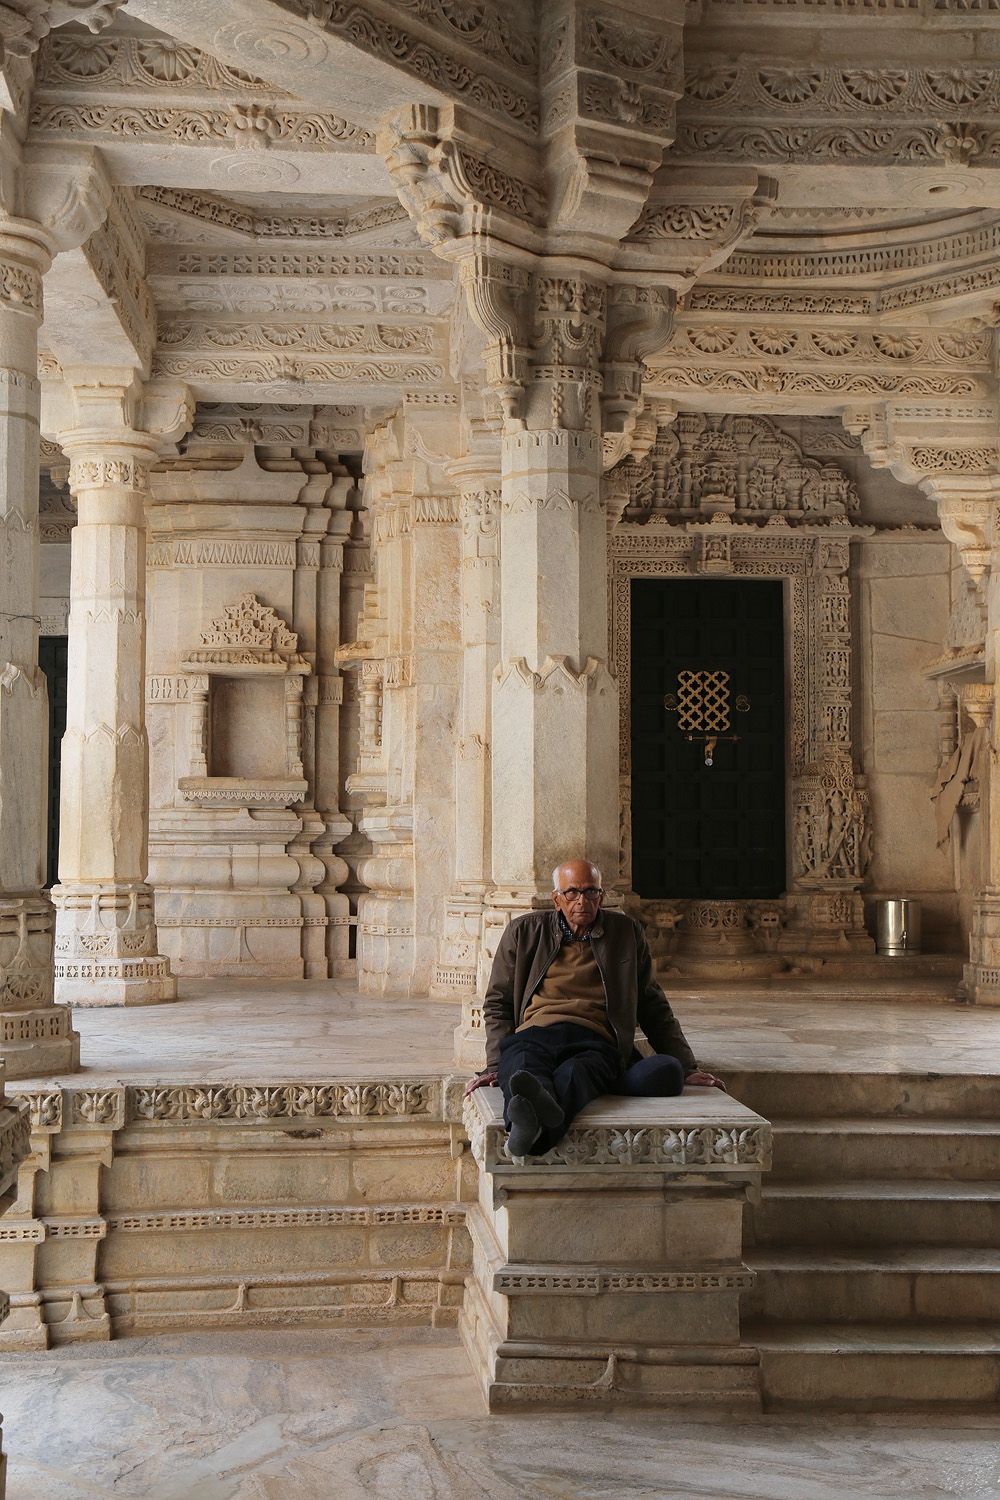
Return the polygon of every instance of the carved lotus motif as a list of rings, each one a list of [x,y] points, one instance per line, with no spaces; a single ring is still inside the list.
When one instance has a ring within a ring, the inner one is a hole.
[[[806,102],[817,93],[822,83],[822,72],[817,69],[800,70],[781,67],[769,67],[759,70],[758,75],[761,86],[770,97],[778,102],[790,104]]]
[[[795,346],[797,336],[794,332],[782,329],[765,329],[757,331],[752,331],[749,336],[751,342],[760,352],[772,355],[785,355]]]
[[[137,44],[137,54],[140,65],[153,78],[161,82],[178,82],[191,76],[198,68],[202,55],[195,49],[168,38],[141,41]]]
[[[938,337],[938,346],[944,354],[952,358],[963,359],[983,355],[990,337],[968,331],[952,330]]]
[[[717,328],[710,327],[688,329],[688,341],[697,349],[705,353],[718,353],[726,351],[735,343],[737,336],[737,330],[728,328]]]
[[[912,336],[900,334],[879,333],[873,335],[873,341],[877,349],[888,358],[897,359],[911,358],[920,351],[920,340]]]
[[[812,341],[815,347],[822,353],[832,357],[842,357],[855,351],[858,345],[858,338],[855,334],[829,331],[812,333]]]
[[[117,40],[92,39],[72,37],[59,39],[57,59],[62,70],[77,78],[95,78],[112,68],[117,56],[119,44]]]
[[[711,62],[706,62],[688,70],[685,81],[685,91],[688,97],[710,102],[721,99],[731,91],[739,76],[739,70],[735,67],[719,66]]]
[[[986,71],[975,71],[958,68],[930,72],[927,76],[927,86],[935,96],[945,102],[956,104],[961,103],[970,103],[978,101],[990,86],[993,80],[993,75]]]
[[[893,69],[859,69],[847,71],[842,75],[844,86],[851,97],[863,103],[879,106],[887,104],[898,98],[908,83],[906,71]]]

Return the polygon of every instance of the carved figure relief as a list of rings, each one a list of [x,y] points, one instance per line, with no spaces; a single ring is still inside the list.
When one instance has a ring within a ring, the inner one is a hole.
[[[764,417],[681,413],[673,428],[660,428],[652,449],[646,459],[626,458],[618,467],[628,479],[630,494],[625,519],[642,521],[657,513],[692,516],[725,512],[752,516],[782,513],[790,520],[821,516],[842,518],[859,510],[860,498],[852,481],[838,464],[806,457],[797,443]]]

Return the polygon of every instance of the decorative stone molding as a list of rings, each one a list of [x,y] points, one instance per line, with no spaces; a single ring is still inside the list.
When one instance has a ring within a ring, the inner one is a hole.
[[[77,35],[48,35],[39,52],[36,74],[36,91],[43,92],[46,88],[85,89],[87,93],[141,89],[144,95],[160,93],[165,95],[222,89],[237,96],[244,93],[280,95],[280,91],[189,44],[164,36],[133,36],[116,33],[90,38]]]
[[[717,1271],[650,1271],[646,1269],[602,1268],[557,1271],[550,1266],[509,1265],[493,1274],[493,1291],[506,1296],[598,1295],[611,1292],[742,1292],[753,1288],[757,1275],[743,1266]]]
[[[204,193],[155,185],[144,185],[134,190],[139,212],[158,209],[175,216],[224,230],[228,236],[238,236],[250,243],[257,240],[341,240],[382,230],[390,226],[409,222],[408,212],[396,201],[342,215],[324,214],[303,215],[266,213]]]
[[[796,124],[829,118],[864,117],[884,122],[892,116],[990,121],[996,113],[1000,96],[1000,85],[992,69],[980,65],[925,67],[894,63],[890,66],[852,66],[806,63],[785,59],[693,57],[686,68],[683,116],[685,123],[732,116],[772,114],[774,118],[793,119]],[[849,146],[840,147],[843,154],[849,154]]]
[[[13,1098],[28,1106],[32,1130],[57,1132],[66,1128],[114,1130],[146,1122],[228,1121],[267,1125],[277,1120],[290,1121],[422,1118],[456,1123],[461,1117],[462,1078],[414,1078],[395,1080],[361,1080],[335,1083],[121,1086],[93,1089],[19,1089]]]
[[[271,250],[219,248],[206,249],[159,246],[150,250],[146,269],[150,276],[179,276],[187,278],[236,279],[242,284],[255,277],[278,278],[298,281],[340,277],[450,279],[451,271],[431,254],[417,250],[334,251],[327,248],[282,247]]]
[[[397,13],[383,15],[370,6],[363,13],[348,0],[287,0],[287,8],[309,20],[316,27],[409,75],[447,97],[458,99],[508,128],[530,137],[538,131],[539,113],[534,82],[536,50],[534,19],[522,0],[507,8],[489,0],[484,4],[438,0],[420,7],[419,22],[425,36],[400,23]],[[489,73],[482,68],[483,50],[492,64]]]
[[[30,117],[31,141],[43,141],[48,135],[97,143],[119,140],[209,144],[240,150],[263,149],[270,145],[307,152],[324,151],[331,146],[370,154],[372,139],[368,132],[338,116],[268,105],[244,105],[233,102],[226,107],[194,109],[182,107],[107,105],[52,103],[36,97]]]

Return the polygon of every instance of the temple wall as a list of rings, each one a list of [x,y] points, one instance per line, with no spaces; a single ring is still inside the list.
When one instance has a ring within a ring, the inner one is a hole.
[[[938,849],[931,793],[940,758],[940,718],[937,684],[925,671],[941,654],[948,628],[952,584],[951,547],[940,533],[884,531],[873,535],[860,546],[855,582],[858,621],[856,667],[860,693],[857,708],[857,743],[870,790],[872,813],[872,855],[864,895],[873,922],[875,898],[884,895],[912,896],[922,901],[925,947],[935,951],[959,949],[959,901],[954,891],[950,859]]]

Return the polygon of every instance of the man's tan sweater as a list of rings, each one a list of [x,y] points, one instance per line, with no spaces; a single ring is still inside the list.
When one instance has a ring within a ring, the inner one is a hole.
[[[518,1031],[531,1027],[570,1023],[589,1028],[614,1044],[615,1039],[609,1027],[605,992],[601,975],[590,941],[564,943],[548,967],[541,985],[529,1002]]]

